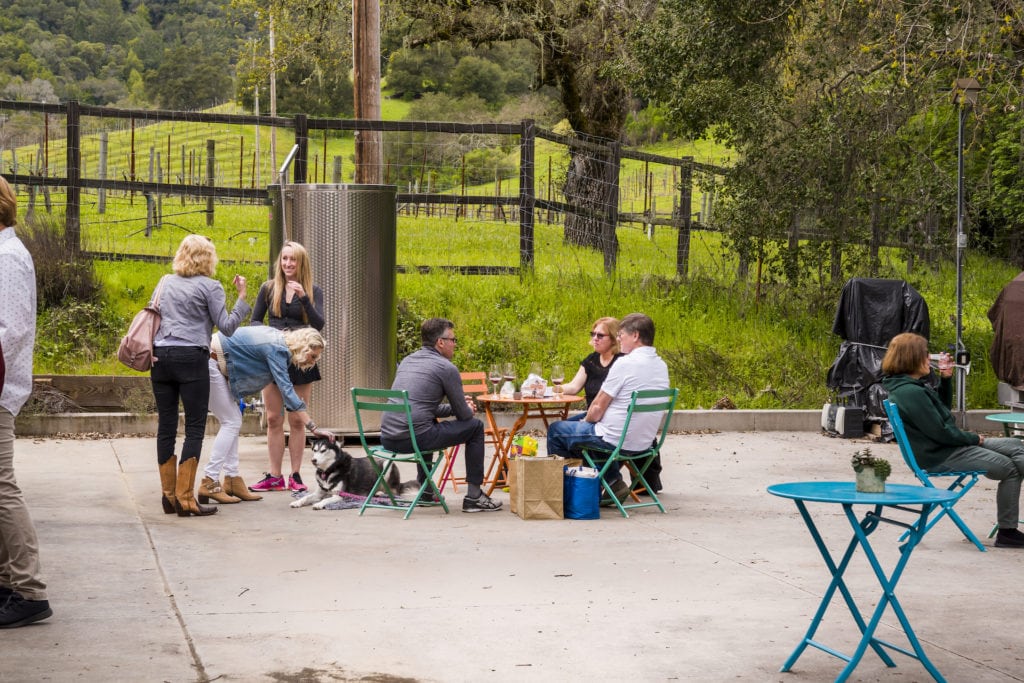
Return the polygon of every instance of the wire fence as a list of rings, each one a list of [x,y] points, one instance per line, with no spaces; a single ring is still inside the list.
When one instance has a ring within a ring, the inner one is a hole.
[[[117,258],[168,258],[183,232],[197,232],[220,226],[252,252],[268,255],[268,189],[284,156],[294,150],[290,182],[340,184],[354,181],[353,149],[359,135],[369,131],[381,138],[382,182],[398,187],[400,253],[405,269],[457,268],[486,273],[535,268],[538,248],[554,239],[592,249],[606,273],[622,267],[686,277],[690,268],[690,242],[698,234],[713,230],[714,185],[727,169],[694,161],[689,155],[676,158],[634,151],[607,140],[560,134],[537,127],[530,121],[508,124],[363,121],[200,112],[130,110],[79,105],[0,101],[0,165],[4,176],[26,195],[26,217],[39,211],[64,213],[66,239],[75,247]]]

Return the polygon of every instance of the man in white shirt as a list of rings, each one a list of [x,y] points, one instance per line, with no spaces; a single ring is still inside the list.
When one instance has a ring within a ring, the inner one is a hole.
[[[652,318],[640,313],[633,313],[621,319],[618,339],[622,353],[627,354],[612,365],[599,393],[591,404],[585,417],[580,421],[559,421],[550,425],[547,435],[547,455],[576,456],[585,446],[594,446],[611,451],[616,447],[621,436],[633,392],[638,390],[669,389],[668,367],[658,355],[654,346],[655,327]],[[634,413],[622,448],[627,451],[641,451],[650,447],[658,431],[665,412]],[[624,500],[630,488],[623,480],[617,468],[611,468],[604,476],[618,498]]]
[[[15,628],[52,616],[46,593],[46,585],[40,577],[37,535],[14,472],[15,417],[30,395],[32,388],[32,360],[35,334],[36,290],[34,265],[31,256],[15,233],[17,205],[16,196],[5,179],[0,177],[0,315],[0,353],[5,371],[0,389],[0,628]]]

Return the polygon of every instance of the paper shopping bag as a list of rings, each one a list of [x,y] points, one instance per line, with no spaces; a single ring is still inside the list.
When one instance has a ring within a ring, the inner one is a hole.
[[[523,519],[563,519],[563,459],[552,457],[519,457],[510,462],[510,508]]]

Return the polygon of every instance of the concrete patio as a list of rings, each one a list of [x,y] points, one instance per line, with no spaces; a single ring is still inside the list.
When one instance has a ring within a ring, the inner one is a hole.
[[[454,512],[420,509],[407,521],[390,512],[292,510],[288,492],[266,494],[263,501],[225,506],[211,518],[183,518],[162,514],[152,438],[20,438],[16,444],[16,469],[37,525],[54,617],[32,626],[0,632],[0,681],[561,681],[636,680],[817,682],[835,679],[844,663],[818,650],[807,650],[789,674],[778,670],[802,637],[830,578],[792,502],[765,493],[771,483],[804,480],[853,480],[848,456],[866,442],[832,439],[812,431],[673,433],[666,443],[663,499],[669,514],[646,508],[625,519],[609,510],[597,521],[524,521],[507,511],[470,515],[459,512],[461,493],[448,495]],[[1023,681],[1018,578],[1024,571],[1024,551],[991,548],[980,554],[949,521],[940,522],[915,551],[896,592],[929,657],[948,681]],[[921,681],[929,678],[918,662],[894,653],[896,668],[887,668],[869,651],[850,681]],[[957,508],[980,537],[986,537],[994,518],[994,484],[984,479]],[[854,649],[858,632],[841,602],[832,603],[817,639],[847,653]],[[849,539],[850,527],[837,506],[809,505],[834,552]],[[846,578],[863,610],[871,609],[880,589],[863,556],[857,556]],[[251,484],[267,466],[264,437],[242,438],[242,473]],[[871,538],[887,569],[897,558],[897,529],[883,525]],[[871,447],[892,460],[895,483],[914,483],[892,443]],[[903,644],[895,615],[887,611],[878,637]]]

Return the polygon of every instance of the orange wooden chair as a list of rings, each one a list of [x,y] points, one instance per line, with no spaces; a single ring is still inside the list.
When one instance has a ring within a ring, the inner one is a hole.
[[[444,453],[444,461],[441,467],[441,476],[439,482],[439,490],[443,493],[446,484],[450,481],[453,487],[453,491],[457,493],[459,484],[465,484],[465,476],[454,476],[453,470],[457,457],[461,450],[461,443],[447,449]],[[482,394],[490,393],[490,389],[487,385],[487,379],[486,372],[460,372],[464,391],[467,396],[476,396]],[[507,430],[499,429],[497,434],[485,424],[485,445],[490,445],[494,449],[498,449],[500,444],[507,437]]]

